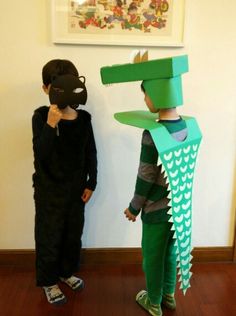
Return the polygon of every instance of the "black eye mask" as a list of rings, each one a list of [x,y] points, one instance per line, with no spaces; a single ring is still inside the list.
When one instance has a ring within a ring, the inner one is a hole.
[[[85,86],[85,77],[81,76],[77,77],[73,75],[59,75],[52,81],[49,93],[49,99],[51,104],[55,104],[59,107],[57,108],[64,109],[67,105],[74,109],[76,109],[80,104],[85,105],[87,98],[87,90]]]

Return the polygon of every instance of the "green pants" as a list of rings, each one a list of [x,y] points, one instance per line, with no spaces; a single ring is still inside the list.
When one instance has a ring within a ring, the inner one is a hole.
[[[152,304],[160,304],[162,299],[162,294],[171,294],[175,292],[176,280],[176,255],[175,253],[176,249],[174,245],[173,232],[169,229],[171,228],[171,224],[167,222],[152,224],[147,224],[143,223],[142,245],[143,263],[143,269],[145,274],[146,280],[146,284],[149,298]]]

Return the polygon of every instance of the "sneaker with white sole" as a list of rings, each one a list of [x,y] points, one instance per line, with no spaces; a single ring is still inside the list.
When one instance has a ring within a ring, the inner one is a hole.
[[[169,309],[173,310],[176,309],[176,302],[174,296],[174,294],[164,294],[162,300],[162,304]]]
[[[48,301],[50,304],[59,305],[65,304],[67,300],[66,299],[65,295],[63,293],[60,289],[58,285],[52,285],[54,286],[49,286],[43,287],[44,291]]]
[[[78,291],[84,288],[84,281],[81,279],[77,277],[72,275],[71,277],[67,278],[60,278],[60,280],[69,286],[72,290],[77,291]]]
[[[155,304],[157,305],[151,304],[147,291],[143,290],[136,295],[136,302],[143,308],[153,316],[162,316],[162,312],[160,304]]]

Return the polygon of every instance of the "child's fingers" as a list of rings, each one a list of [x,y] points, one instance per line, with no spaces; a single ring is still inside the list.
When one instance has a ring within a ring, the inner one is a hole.
[[[88,195],[85,193],[84,193],[81,198],[82,198],[83,202],[87,202],[88,198]]]
[[[129,210],[130,209],[126,209],[124,212],[125,215],[128,220],[134,222],[136,221],[136,216],[135,216],[132,214],[131,213]]]
[[[92,191],[91,190],[85,189],[85,190],[82,195],[81,198],[83,201],[83,202],[87,203],[91,197],[92,195]]]

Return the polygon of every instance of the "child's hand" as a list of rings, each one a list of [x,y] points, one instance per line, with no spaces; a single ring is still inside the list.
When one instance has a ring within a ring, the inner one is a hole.
[[[86,203],[87,203],[91,197],[93,193],[93,191],[86,188],[83,193],[81,197],[81,198],[85,204]]]
[[[128,220],[134,222],[136,221],[136,216],[132,214],[128,208],[124,211],[124,213],[125,215]]]
[[[49,109],[47,121],[47,124],[51,126],[53,128],[55,128],[60,120],[61,120],[62,116],[63,115],[61,110],[56,106],[58,105],[51,105]]]

